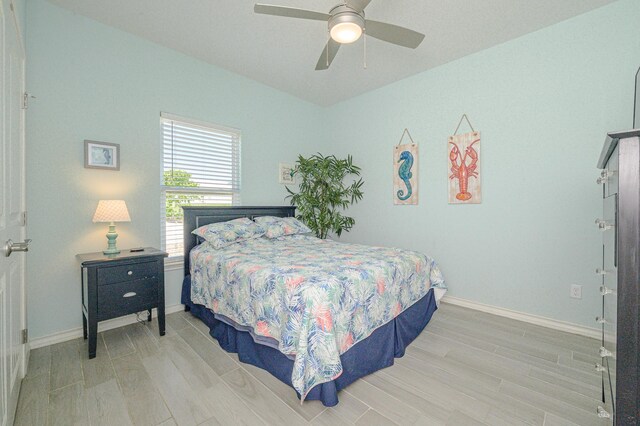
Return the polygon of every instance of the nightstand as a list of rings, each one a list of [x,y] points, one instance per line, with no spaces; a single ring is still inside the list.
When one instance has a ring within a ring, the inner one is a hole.
[[[88,340],[89,359],[96,357],[97,329],[98,322],[147,310],[149,322],[151,319],[151,309],[157,307],[159,333],[162,337],[165,333],[164,272],[164,259],[168,254],[155,248],[145,247],[143,251],[122,250],[118,255],[105,255],[101,252],[79,254],[75,257],[81,262],[82,298],[83,328],[84,338]]]

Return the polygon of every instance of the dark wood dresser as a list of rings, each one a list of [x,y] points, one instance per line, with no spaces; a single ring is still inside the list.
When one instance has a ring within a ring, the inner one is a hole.
[[[603,362],[595,367],[602,372],[604,406],[598,408],[598,414],[602,417],[610,417],[618,426],[635,425],[640,421],[639,411],[640,347],[639,343],[640,323],[639,299],[640,295],[640,130],[608,134],[597,165],[601,172],[598,182],[603,188],[603,216],[595,222],[603,234],[602,263],[596,272],[601,278],[602,313],[595,319],[602,327],[602,346],[599,351]]]
[[[157,308],[158,323],[160,336],[165,334],[164,271],[164,259],[168,253],[146,246],[143,251],[132,252],[127,249],[116,255],[105,255],[101,252],[76,255],[81,263],[83,325],[84,338],[89,340],[88,345],[89,358],[96,357],[97,329],[98,322],[130,314],[147,311],[147,321],[151,321],[152,308]]]

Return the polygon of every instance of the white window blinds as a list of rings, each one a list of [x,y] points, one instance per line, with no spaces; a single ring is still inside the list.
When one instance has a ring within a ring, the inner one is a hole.
[[[180,118],[162,113],[161,118],[161,129],[163,145],[162,170],[162,209],[161,213],[162,227],[162,241],[163,249],[168,252],[170,258],[183,259],[183,214],[181,206],[191,204],[230,205],[239,203],[240,183],[240,131],[223,127]]]

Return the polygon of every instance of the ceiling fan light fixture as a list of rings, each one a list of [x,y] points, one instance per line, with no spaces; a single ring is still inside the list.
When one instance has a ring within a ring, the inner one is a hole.
[[[348,44],[357,41],[362,35],[365,21],[362,15],[347,6],[340,6],[331,11],[334,12],[328,23],[330,36],[334,41],[343,44]]]
[[[335,25],[331,28],[330,33],[331,38],[335,41],[342,44],[347,44],[352,43],[356,41],[361,37],[362,33],[362,29],[358,24],[350,22],[344,22]]]

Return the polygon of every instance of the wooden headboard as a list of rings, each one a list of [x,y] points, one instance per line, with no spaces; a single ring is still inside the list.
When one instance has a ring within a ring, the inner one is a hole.
[[[246,217],[253,220],[256,217],[262,216],[293,217],[295,214],[295,206],[259,206],[255,207],[194,205],[192,206],[183,206],[184,215],[183,230],[184,254],[184,272],[186,277],[190,272],[190,250],[198,244],[197,237],[190,233],[195,229],[208,224],[227,221],[239,218]]]

